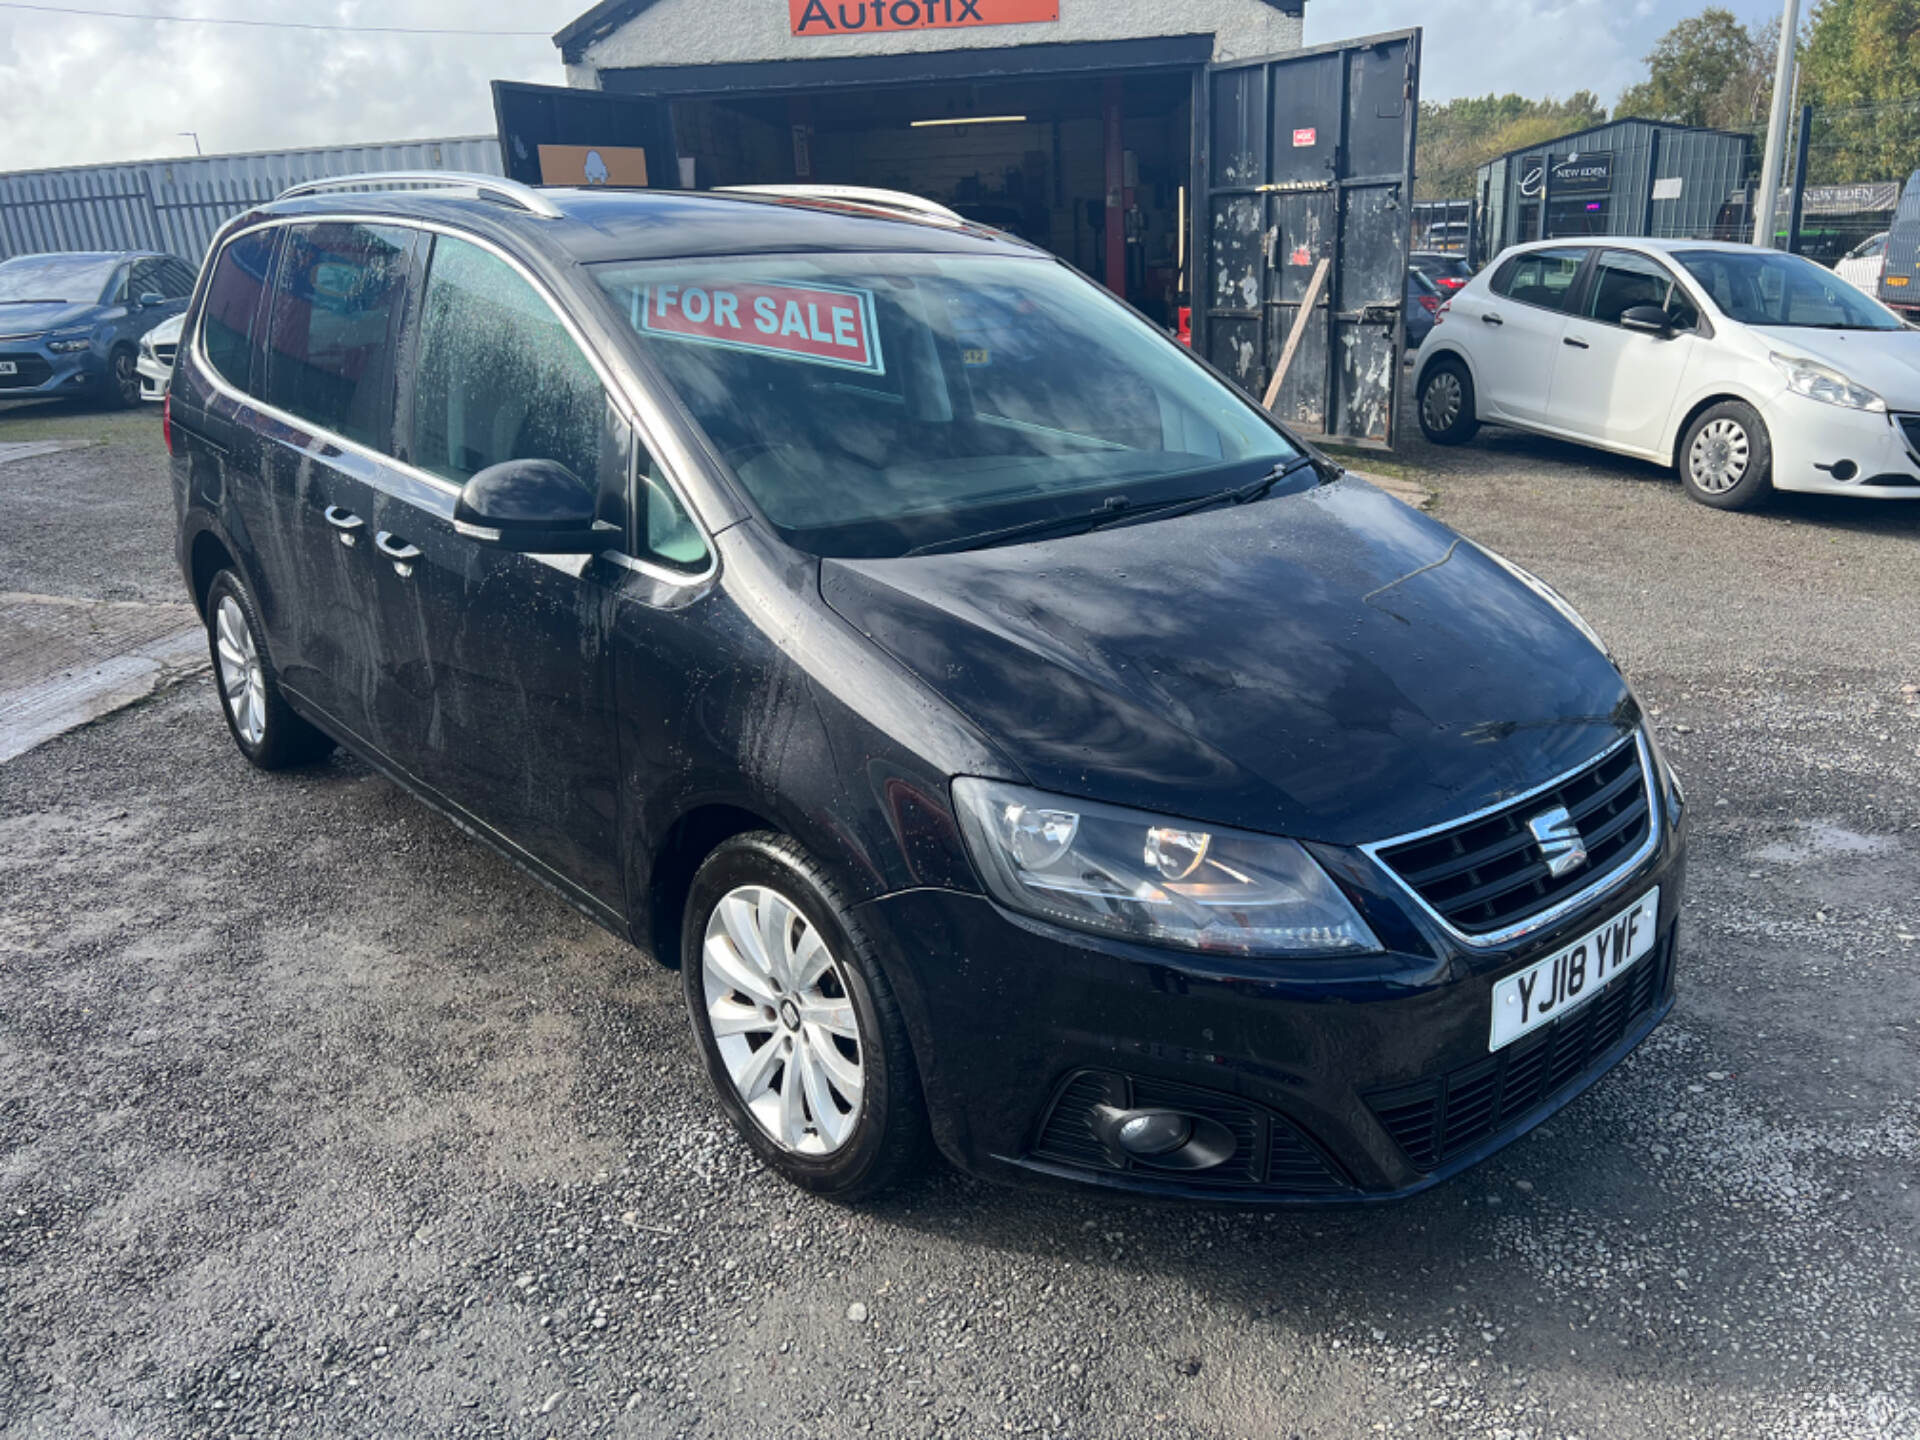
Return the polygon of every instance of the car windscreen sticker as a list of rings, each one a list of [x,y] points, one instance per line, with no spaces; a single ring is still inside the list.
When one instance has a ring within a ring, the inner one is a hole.
[[[644,286],[635,298],[638,328],[650,334],[878,374],[885,374],[875,319],[873,292],[850,287],[740,282],[708,285],[666,284]]]

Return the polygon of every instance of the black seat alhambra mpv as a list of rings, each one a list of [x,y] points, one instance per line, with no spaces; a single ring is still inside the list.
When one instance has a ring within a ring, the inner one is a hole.
[[[509,855],[594,918],[681,972],[695,1035],[718,1098],[754,1150],[797,1185],[845,1199],[871,1194],[914,1164],[928,1141],[972,1173],[1255,1203],[1371,1200],[1420,1190],[1512,1141],[1621,1060],[1669,1010],[1683,868],[1682,801],[1629,688],[1596,638],[1550,587],[1334,466],[1157,329],[1047,253],[909,198],[543,190],[447,176],[366,178],[296,191],[229,224],[212,248],[188,316],[167,411],[182,568],[207,624],[228,726],[247,760],[277,770],[343,745]]]

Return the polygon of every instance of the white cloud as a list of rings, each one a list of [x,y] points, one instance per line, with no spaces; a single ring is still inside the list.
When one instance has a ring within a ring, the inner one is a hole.
[[[1308,0],[1306,37],[1312,43],[1414,26],[1424,26],[1421,94],[1430,100],[1508,92],[1562,98],[1581,89],[1593,91],[1609,108],[1623,89],[1645,77],[1644,57],[1667,28],[1704,8],[1712,0],[1641,0],[1625,5],[1617,0]],[[1756,29],[1778,9],[1766,0],[1720,0]]]
[[[585,0],[484,1],[405,0],[393,5],[216,0],[91,0],[100,9],[170,8],[185,13],[341,23],[543,31],[539,37],[505,39],[334,33],[141,22],[0,10],[0,171],[192,153],[192,142],[174,132],[196,129],[207,153],[214,153],[489,133],[495,128],[488,81],[497,78],[564,84],[558,52],[546,37],[589,7]]]

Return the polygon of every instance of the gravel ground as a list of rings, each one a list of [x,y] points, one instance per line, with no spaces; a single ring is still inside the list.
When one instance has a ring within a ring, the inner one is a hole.
[[[1438,490],[1436,513],[1557,583],[1613,642],[1692,792],[1693,858],[1678,1011],[1637,1055],[1548,1126],[1467,1176],[1403,1205],[1357,1213],[1254,1215],[1014,1193],[938,1171],[878,1208],[850,1213],[803,1198],[755,1169],[703,1092],[676,982],[354,761],[274,779],[240,762],[200,681],[0,766],[0,1434],[11,1436],[412,1435],[1287,1437],[1899,1437],[1920,1436],[1920,981],[1920,704],[1901,688],[1920,683],[1920,510],[1787,501],[1752,518],[1704,511],[1651,469],[1493,432],[1460,452],[1406,445],[1397,464]],[[0,565],[40,587],[170,584],[162,465],[152,454],[88,451],[51,458],[40,483],[126,509],[130,532],[104,571],[75,567],[4,468]]]

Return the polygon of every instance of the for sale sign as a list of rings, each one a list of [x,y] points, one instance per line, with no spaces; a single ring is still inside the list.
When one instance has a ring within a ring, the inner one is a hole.
[[[1058,21],[1058,0],[788,0],[791,35],[805,37],[847,33],[872,33]]]
[[[739,281],[700,285],[652,284],[641,291],[640,329],[654,335],[880,374],[884,371],[871,291],[823,284],[801,285]]]

